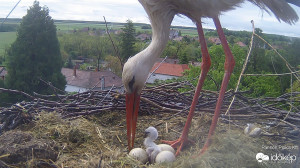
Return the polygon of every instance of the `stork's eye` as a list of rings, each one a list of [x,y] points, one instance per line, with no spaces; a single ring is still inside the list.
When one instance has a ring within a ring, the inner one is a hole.
[[[149,132],[145,132],[144,137],[145,137],[149,136],[147,135],[151,133]]]
[[[128,84],[129,88],[132,93],[133,91],[133,86],[135,81],[135,77],[134,75],[132,79]]]

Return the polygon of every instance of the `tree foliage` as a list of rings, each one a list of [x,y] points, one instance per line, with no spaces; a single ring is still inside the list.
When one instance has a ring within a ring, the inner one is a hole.
[[[125,63],[129,57],[134,56],[136,53],[134,47],[135,41],[136,43],[135,35],[135,31],[133,23],[131,20],[127,20],[127,24],[125,24],[125,28],[121,29],[123,30],[123,33],[121,35],[121,52],[122,62]]]
[[[60,52],[58,40],[56,34],[56,28],[53,20],[49,15],[49,9],[46,7],[40,7],[38,2],[34,0],[33,7],[32,5],[25,15],[22,19],[20,26],[17,32],[17,39],[10,47],[7,54],[8,58],[7,66],[8,74],[6,80],[7,87],[20,90],[29,93],[35,92],[42,93],[49,93],[50,89],[47,85],[41,82],[40,79],[51,82],[54,86],[63,90],[66,84],[65,77],[61,73],[61,69],[63,64]]]
[[[104,68],[109,69],[114,73],[119,76],[121,76],[122,72],[122,68],[121,66],[118,58],[114,56],[108,56],[104,59],[107,61],[107,67]]]

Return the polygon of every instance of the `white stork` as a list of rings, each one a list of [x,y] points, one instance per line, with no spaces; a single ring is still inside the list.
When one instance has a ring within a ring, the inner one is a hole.
[[[141,93],[150,70],[154,64],[156,60],[162,53],[168,41],[171,22],[176,14],[181,14],[186,16],[196,23],[202,54],[201,72],[187,120],[181,136],[176,140],[163,142],[170,144],[177,149],[176,155],[178,155],[184,145],[188,144],[188,134],[195,108],[203,84],[211,63],[206,44],[202,27],[201,18],[204,17],[213,19],[226,56],[225,63],[225,71],[224,76],[212,121],[206,142],[203,147],[200,153],[205,152],[211,143],[211,137],[214,133],[220,112],[220,110],[228,83],[235,64],[234,58],[228,45],[219,20],[219,15],[226,11],[231,10],[245,2],[246,0],[139,0],[149,17],[152,28],[152,41],[148,47],[128,60],[125,64],[123,69],[122,80],[125,87],[126,95],[126,108],[127,130],[128,146],[129,150],[133,148],[136,129],[136,125]],[[292,24],[298,20],[298,16],[294,10],[288,3],[300,6],[300,0],[247,0],[260,8],[268,12],[271,11],[279,21],[283,21],[287,23]]]

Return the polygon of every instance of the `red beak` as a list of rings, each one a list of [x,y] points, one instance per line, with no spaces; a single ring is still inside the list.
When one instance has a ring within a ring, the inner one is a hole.
[[[126,112],[127,130],[127,134],[128,146],[129,152],[133,147],[134,145],[134,141],[136,130],[137,119],[139,107],[140,101],[140,95],[135,92],[132,92],[134,93],[126,94]]]

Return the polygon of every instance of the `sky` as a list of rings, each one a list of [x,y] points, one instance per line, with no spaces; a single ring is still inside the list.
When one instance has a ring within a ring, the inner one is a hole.
[[[146,13],[143,8],[137,0],[39,0],[41,6],[47,6],[50,11],[50,15],[53,19],[60,20],[73,20],[96,21],[103,21],[103,15],[108,22],[125,22],[129,19],[136,23],[150,23]],[[264,33],[277,34],[295,37],[300,37],[300,20],[294,26],[283,22],[280,23],[273,15],[270,15],[248,2],[246,2],[236,9],[222,14],[220,20],[223,27],[232,30],[242,30],[251,31],[252,27],[250,21],[254,19],[255,27],[262,29]],[[14,11],[10,14],[9,18],[22,18],[26,13],[28,8],[33,4],[34,0],[21,0],[21,1]],[[5,18],[10,11],[19,0],[0,0],[0,18]],[[184,16],[176,16],[171,24],[174,26],[180,26],[195,27],[195,24],[188,18]],[[211,19],[202,19],[204,28],[215,28]],[[300,8],[292,5],[292,6],[300,17]]]

